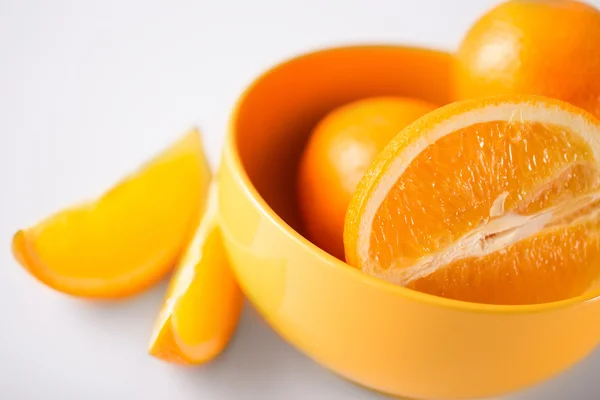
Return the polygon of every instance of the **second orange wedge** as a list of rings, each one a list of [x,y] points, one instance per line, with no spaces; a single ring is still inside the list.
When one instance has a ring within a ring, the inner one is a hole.
[[[161,311],[157,319],[149,350],[149,354],[166,361],[183,364],[200,364],[211,360],[222,352],[228,343],[237,325],[242,304],[242,295],[230,268],[222,241],[218,220],[218,196],[216,182],[210,190],[206,209],[194,237],[181,260],[172,279]]]
[[[13,253],[22,266],[43,283],[59,291],[77,296],[97,298],[114,298],[138,293],[163,278],[172,268],[196,226],[211,178],[210,168],[204,156],[199,132],[192,130],[183,137],[136,172],[96,200],[64,210],[29,228],[17,232],[13,240]]]

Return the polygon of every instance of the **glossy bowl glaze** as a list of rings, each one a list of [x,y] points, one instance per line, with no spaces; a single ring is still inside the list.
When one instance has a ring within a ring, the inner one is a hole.
[[[303,237],[297,210],[295,190],[296,169],[301,151],[314,124],[332,108],[353,100],[374,95],[392,94],[416,97],[441,104],[449,101],[450,55],[441,52],[396,46],[358,46],[325,50],[301,56],[277,66],[257,79],[240,99],[233,114],[220,172],[220,206],[224,239],[235,273],[244,292],[265,318],[285,339],[320,364],[361,385],[393,395],[421,399],[467,399],[503,394],[540,382],[571,366],[592,351],[600,341],[600,300],[597,293],[557,303],[532,306],[493,306],[449,300],[409,290],[363,274],[319,249]]]

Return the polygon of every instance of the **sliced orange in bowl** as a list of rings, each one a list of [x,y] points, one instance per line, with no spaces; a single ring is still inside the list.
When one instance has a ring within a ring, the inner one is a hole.
[[[172,269],[180,253],[191,236],[199,218],[200,209],[205,199],[211,177],[210,168],[204,155],[200,133],[196,130],[191,130],[170,147],[97,199],[62,211],[29,228],[20,231],[14,236],[12,246],[15,257],[34,277],[52,288],[71,295],[94,298],[115,298],[135,294],[147,288],[161,279]]]
[[[242,295],[229,265],[223,244],[218,221],[218,195],[217,186],[215,182],[211,187],[205,212],[193,238],[180,261],[171,280],[164,303],[156,322],[149,348],[149,354],[166,361],[183,364],[199,364],[210,361],[221,353],[228,343],[237,325],[242,304]]]
[[[495,304],[532,304],[556,301],[580,295],[597,287],[600,275],[600,122],[587,112],[561,101],[535,96],[513,96],[462,101],[445,106],[421,118],[398,134],[379,156],[363,178],[353,198],[346,217],[344,234],[346,256],[349,263],[367,273],[397,284],[423,292],[459,300]]]

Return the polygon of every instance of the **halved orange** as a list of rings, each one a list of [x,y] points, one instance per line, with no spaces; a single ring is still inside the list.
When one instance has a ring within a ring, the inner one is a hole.
[[[95,298],[114,298],[138,293],[163,278],[173,267],[180,253],[193,233],[211,180],[210,168],[204,155],[199,131],[192,130],[138,171],[125,179],[98,199],[62,211],[27,229],[17,232],[13,240],[13,253],[22,266],[43,283],[55,289],[72,295]]]
[[[211,360],[221,353],[228,343],[237,325],[242,304],[242,295],[229,265],[222,242],[218,219],[217,205],[218,201],[217,186],[215,182],[210,189],[209,198],[205,212],[193,238],[180,262],[172,279],[162,308],[155,325],[149,348],[149,354],[166,361],[184,364],[200,364]]]
[[[345,249],[348,262],[367,273],[419,291],[465,301],[500,304],[528,304],[555,301],[579,295],[598,286],[600,274],[600,122],[587,112],[561,101],[535,96],[512,96],[462,101],[445,106],[421,118],[398,134],[379,156],[363,178],[352,200],[345,222]]]

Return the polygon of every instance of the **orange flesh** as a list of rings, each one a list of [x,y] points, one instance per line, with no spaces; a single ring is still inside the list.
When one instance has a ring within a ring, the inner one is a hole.
[[[415,158],[400,177],[375,214],[368,258],[381,269],[402,268],[417,264],[423,257],[442,252],[475,229],[508,213],[530,215],[560,204],[569,210],[582,195],[599,192],[600,186],[600,173],[595,169],[593,155],[588,145],[576,135],[558,126],[518,122],[492,121],[473,125],[447,135],[428,147]],[[463,257],[441,266],[429,275],[412,280],[407,286],[424,292],[467,301],[494,303],[536,303],[562,299],[578,295],[589,289],[598,276],[600,256],[600,241],[597,233],[600,226],[600,218],[592,213],[600,207],[595,203],[553,222],[552,226],[499,250],[481,257]]]

